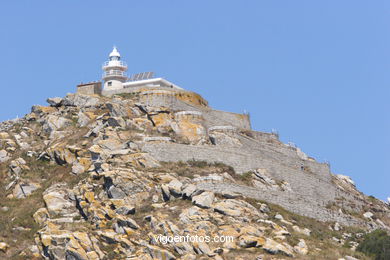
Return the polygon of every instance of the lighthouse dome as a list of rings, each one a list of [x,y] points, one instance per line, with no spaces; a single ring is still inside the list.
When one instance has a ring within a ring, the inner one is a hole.
[[[116,47],[115,46],[109,56],[110,57],[120,57],[120,53],[118,51]]]

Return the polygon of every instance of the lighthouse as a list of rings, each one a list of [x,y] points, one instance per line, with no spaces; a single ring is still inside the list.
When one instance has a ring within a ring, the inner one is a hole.
[[[121,57],[120,54],[115,46],[114,46],[112,51],[109,55],[109,60],[103,63],[102,70],[103,68],[104,74],[103,72],[104,90],[106,91],[122,89],[123,87],[123,83],[127,81],[127,77],[126,73],[127,69],[127,65],[125,62],[121,61]]]
[[[103,73],[102,77],[102,81],[94,81],[77,85],[77,93],[87,95],[95,95],[110,96],[118,94],[131,93],[137,92],[140,88],[144,89],[149,88],[151,91],[156,90],[182,90],[182,88],[163,78],[160,77],[154,78],[154,72],[145,72],[133,74],[130,78],[126,75],[128,67],[126,63],[121,60],[121,56],[116,47],[114,45],[113,49],[109,55],[108,61],[104,62],[102,66]]]

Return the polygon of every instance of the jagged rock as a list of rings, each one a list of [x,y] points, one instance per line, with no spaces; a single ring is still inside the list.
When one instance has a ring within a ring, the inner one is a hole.
[[[40,208],[34,213],[33,217],[36,223],[40,225],[43,225],[49,217],[49,213],[47,209],[48,208]]]
[[[23,171],[21,170],[27,170],[29,169],[27,165],[26,167],[26,161],[22,158],[18,158],[10,162],[9,166],[12,172],[18,175]]]
[[[263,213],[269,213],[270,211],[270,210],[267,204],[262,203],[259,208],[259,210]]]
[[[279,214],[276,214],[274,218],[282,221],[283,220],[284,220],[283,216]]]
[[[205,191],[198,195],[192,197],[192,202],[197,206],[203,208],[210,208],[214,200],[215,196],[213,192]]]
[[[77,123],[81,126],[79,127],[83,127],[87,126],[91,119],[84,113],[80,111],[79,111],[78,115],[78,119]]]
[[[117,199],[122,199],[126,197],[126,193],[122,190],[120,188],[116,187],[114,185],[112,186],[108,189],[108,195],[110,198]]]
[[[371,212],[365,212],[363,215],[365,218],[370,219],[375,215]]]
[[[52,98],[48,98],[47,101],[48,102],[50,106],[55,107],[60,107],[62,103],[63,99],[59,97],[56,97]]]
[[[263,237],[258,237],[250,235],[242,235],[244,236],[240,236],[239,241],[240,248],[241,247],[247,248],[252,247],[259,247],[265,244],[265,238]]]
[[[228,201],[219,202],[214,205],[214,210],[219,213],[230,216],[235,217],[242,215],[242,211],[238,208],[236,204],[232,203],[231,204],[231,200],[226,200]]]
[[[248,203],[245,202],[241,200],[231,199],[227,199],[222,201],[221,201],[214,204],[213,207],[216,212],[229,216],[235,217],[242,216],[248,216],[260,217],[260,212],[259,214],[258,210]]]
[[[103,150],[113,151],[115,150],[119,150],[123,148],[123,143],[118,140],[119,139],[110,138],[109,139],[101,140],[97,143]]]
[[[170,199],[170,195],[169,186],[165,184],[162,184],[161,187],[162,197],[164,201],[168,201]]]
[[[8,152],[5,150],[0,150],[0,163],[3,163],[9,160],[10,158]]]
[[[20,183],[15,186],[13,193],[14,197],[19,199],[21,198],[25,198],[31,194],[31,193],[39,188],[40,188],[40,184],[36,183]]]
[[[173,255],[173,254],[166,250],[158,247],[157,246],[147,245],[146,246],[147,251],[153,259],[164,260],[173,260],[177,258]]]
[[[172,195],[177,196],[175,197],[181,196],[182,192],[181,191],[183,184],[179,181],[176,179],[172,180],[168,185],[168,187]]]
[[[300,239],[298,244],[295,246],[294,247],[294,251],[297,253],[302,255],[306,255],[308,252],[308,248],[304,239]]]
[[[43,130],[47,133],[50,134],[53,132],[59,130],[57,129],[65,128],[72,125],[72,121],[66,118],[53,115],[49,115],[44,122],[43,126]]]
[[[38,115],[43,114],[53,113],[57,111],[56,108],[52,107],[48,107],[44,106],[34,105],[33,107],[32,105],[31,112]]]
[[[62,104],[62,105],[67,106],[73,106],[81,108],[92,107],[96,107],[99,103],[100,102],[98,98],[92,96],[79,94],[69,94],[63,99]]]
[[[182,189],[183,198],[191,198],[191,197],[197,190],[197,189],[196,185],[192,184],[188,184],[184,186],[183,191]]]
[[[292,257],[293,255],[293,254],[292,250],[288,248],[286,244],[283,245],[283,244],[278,243],[275,241],[267,237],[262,247],[265,251],[271,254],[284,254],[284,255]]]
[[[253,172],[256,178],[256,179],[253,180],[254,185],[257,187],[263,187],[275,190],[279,189],[279,187],[275,181],[269,176],[266,169],[258,169]]]
[[[72,167],[72,173],[77,174],[75,175],[81,174],[85,172],[84,166],[82,164],[78,163],[74,163]]]
[[[118,216],[116,219],[118,224],[123,227],[129,227],[133,229],[138,229],[140,228],[138,224],[132,219],[128,217],[126,217]]]
[[[64,184],[54,184],[54,185],[48,188],[43,194],[43,199],[47,208],[49,213],[55,215],[71,215],[76,212],[75,202],[70,201],[70,195],[68,190],[66,189]]]
[[[194,244],[193,242],[194,250],[197,254],[202,254],[210,256],[214,255],[208,245],[204,242],[195,242]]]
[[[135,212],[135,207],[123,206],[121,207],[120,207],[115,210],[117,214],[124,215],[134,214]]]

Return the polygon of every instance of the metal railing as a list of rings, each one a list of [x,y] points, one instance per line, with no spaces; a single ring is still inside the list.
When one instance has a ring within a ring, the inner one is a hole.
[[[111,71],[107,71],[102,74],[103,79],[105,77],[114,76],[118,76],[127,77],[126,73],[124,71],[116,70],[109,70]]]
[[[121,61],[107,61],[103,63],[102,66],[102,67],[113,66],[127,67],[127,66],[126,62]],[[109,63],[111,62],[111,64]]]

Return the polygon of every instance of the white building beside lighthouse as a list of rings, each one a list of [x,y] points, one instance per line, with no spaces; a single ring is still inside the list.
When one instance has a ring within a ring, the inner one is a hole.
[[[177,90],[183,89],[163,78],[153,78],[154,73],[150,72],[138,73],[134,74],[130,77],[127,76],[127,72],[128,68],[126,63],[121,60],[121,56],[117,48],[114,46],[107,61],[103,63],[102,67],[103,73],[102,78],[102,82],[97,81],[86,83],[82,83],[77,86],[77,92],[81,94],[96,94],[106,96],[111,96],[116,94],[131,93],[141,88],[155,88]],[[103,88],[101,87],[103,82]]]

